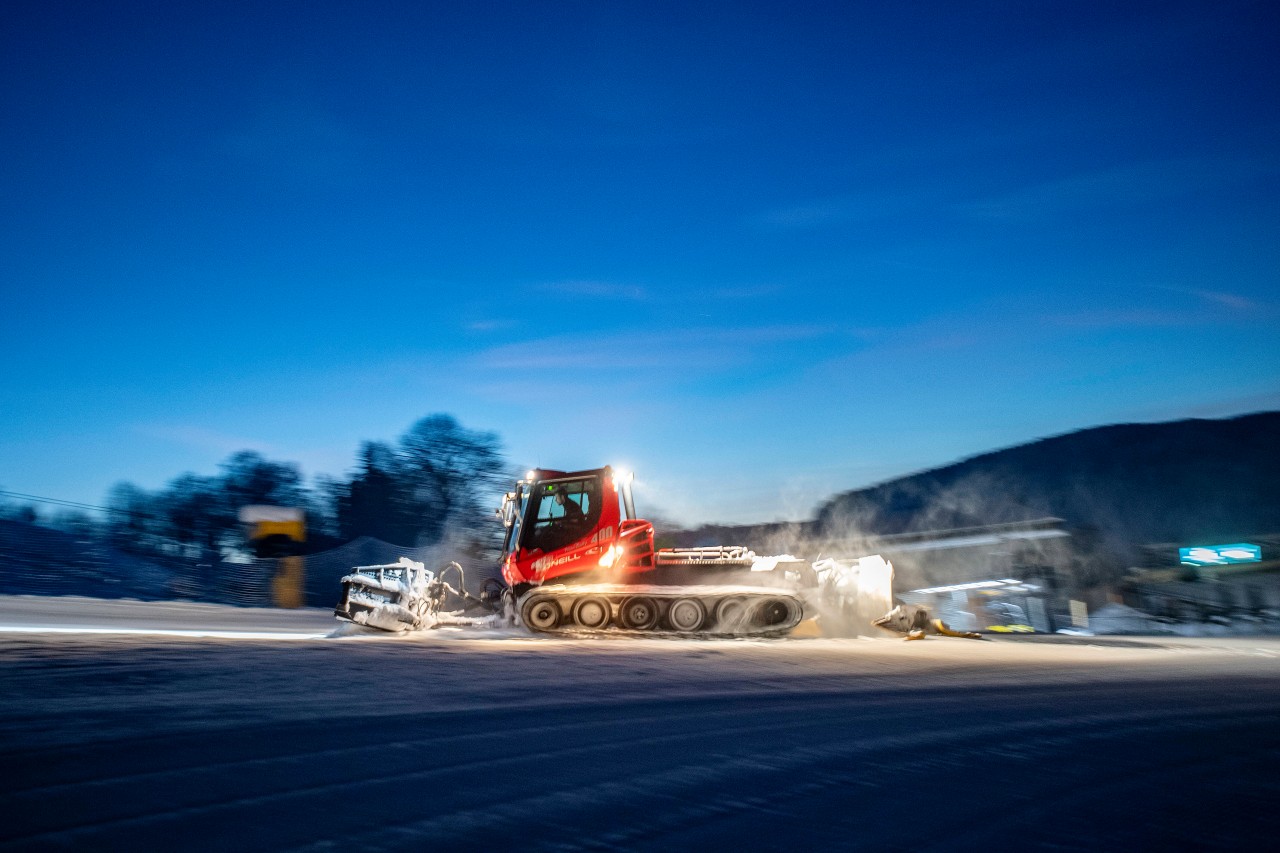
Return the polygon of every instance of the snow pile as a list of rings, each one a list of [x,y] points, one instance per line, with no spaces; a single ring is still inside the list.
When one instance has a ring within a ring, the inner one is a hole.
[[[357,624],[394,632],[406,631],[418,627],[429,627],[425,625],[420,625],[417,617],[408,609],[393,603],[384,603],[368,611],[358,611],[352,614],[352,620]]]

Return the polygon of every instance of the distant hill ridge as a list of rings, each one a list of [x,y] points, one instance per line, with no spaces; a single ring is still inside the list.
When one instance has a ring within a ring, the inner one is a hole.
[[[1152,424],[1122,424],[1085,429],[971,457],[960,462],[834,496],[820,507],[812,523],[704,528],[679,538],[684,542],[734,538],[749,543],[788,531],[805,539],[827,540],[983,525],[1051,516],[1063,518],[1069,528],[1091,530],[1104,542],[1125,551],[1139,544],[1161,542],[1225,543],[1253,534],[1280,532],[1280,412],[1265,412],[1218,420],[1194,419]]]

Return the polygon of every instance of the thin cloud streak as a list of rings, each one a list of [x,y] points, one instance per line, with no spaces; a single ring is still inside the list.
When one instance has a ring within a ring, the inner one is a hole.
[[[1231,292],[1200,288],[1169,286],[1159,286],[1159,289],[1169,292],[1182,294],[1195,297],[1219,308],[1224,308],[1234,312],[1258,312],[1266,310],[1267,306],[1255,299]]]
[[[1193,314],[1185,312],[1151,308],[1117,308],[1086,310],[1062,314],[1046,315],[1043,319],[1043,324],[1063,328],[1086,329],[1109,329],[1171,327],[1198,323],[1201,319]]]
[[[136,434],[204,451],[211,451],[222,454],[229,454],[242,450],[251,450],[266,454],[278,453],[277,449],[269,443],[224,433],[201,426],[188,424],[140,424],[134,426],[133,430]]]
[[[538,290],[569,297],[592,299],[613,299],[635,301],[641,301],[649,299],[649,293],[645,288],[635,285],[603,280],[564,280],[538,285]]]
[[[1206,290],[1192,290],[1190,292],[1206,300],[1236,311],[1252,311],[1259,310],[1262,306],[1253,300],[1239,295],[1225,292],[1218,292]]]
[[[479,320],[466,323],[464,327],[467,331],[478,332],[490,332],[512,327],[515,323],[509,320],[490,319],[486,320]]]
[[[615,370],[676,368],[692,371],[742,363],[751,359],[758,348],[812,340],[835,333],[838,328],[827,326],[794,326],[780,325],[749,328],[701,328],[669,329],[658,332],[633,332],[602,335],[562,336],[526,341],[492,348],[479,354],[471,362],[474,367],[497,370],[522,369]]]
[[[898,193],[885,193],[833,198],[767,210],[749,217],[749,223],[758,228],[784,231],[810,229],[893,218],[901,215],[921,205],[925,200],[918,195]]]
[[[973,218],[1000,220],[1031,220],[1039,217],[1161,202],[1220,187],[1240,184],[1256,176],[1275,171],[1265,164],[1247,160],[1229,162],[1215,159],[1204,158],[1154,161],[1083,173],[1057,180],[1030,185],[1012,192],[956,205],[956,211]]]

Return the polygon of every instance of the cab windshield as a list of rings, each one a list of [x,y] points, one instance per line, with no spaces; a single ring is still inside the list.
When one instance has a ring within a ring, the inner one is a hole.
[[[522,545],[529,550],[538,549],[546,552],[565,547],[585,535],[596,526],[601,513],[599,482],[595,479],[576,479],[536,483],[531,490],[529,507],[526,517],[529,522]]]

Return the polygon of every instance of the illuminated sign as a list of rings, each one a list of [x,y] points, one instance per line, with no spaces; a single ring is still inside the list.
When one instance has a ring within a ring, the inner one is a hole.
[[[1243,543],[1209,546],[1197,546],[1179,549],[1181,564],[1195,566],[1211,566],[1255,562],[1261,561],[1261,550],[1259,546]]]

